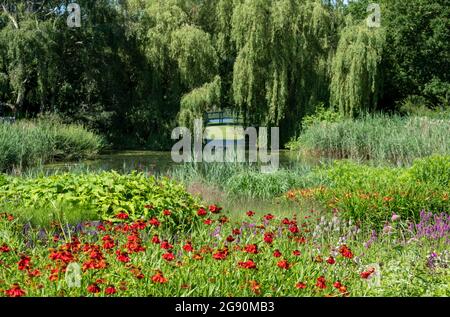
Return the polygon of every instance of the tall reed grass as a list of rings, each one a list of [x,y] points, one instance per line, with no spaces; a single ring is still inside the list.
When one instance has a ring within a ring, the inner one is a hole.
[[[228,197],[235,199],[236,197],[250,199],[270,199],[277,197],[293,188],[303,188],[316,186],[326,183],[326,179],[319,174],[311,173],[316,167],[308,164],[299,164],[294,167],[287,169],[282,168],[275,172],[266,174],[261,172],[259,166],[246,163],[205,163],[197,164],[193,163],[191,164],[183,164],[172,169],[169,173],[171,177],[187,185],[197,183],[218,187],[226,193]]]
[[[98,153],[104,143],[103,138],[87,130],[83,126],[72,124],[66,125],[53,118],[41,118],[33,120],[22,120],[12,124],[6,123],[0,123],[0,171],[4,171],[21,170],[27,167],[35,166],[57,160],[68,160],[88,158]]]
[[[373,115],[358,119],[345,119],[338,122],[321,122],[308,127],[294,144],[293,149],[300,151],[309,155],[342,159],[347,158],[358,160],[372,160],[382,162],[388,162],[398,165],[410,165],[415,158],[421,158],[435,154],[446,155],[450,154],[450,119],[440,119],[424,117],[409,117],[378,115]]]

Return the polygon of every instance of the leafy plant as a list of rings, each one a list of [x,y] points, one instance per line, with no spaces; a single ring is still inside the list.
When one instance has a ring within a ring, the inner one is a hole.
[[[171,210],[171,217],[168,218],[172,228],[189,226],[193,224],[192,216],[195,215],[199,202],[186,192],[184,187],[166,178],[161,179],[134,172],[130,174],[122,175],[115,172],[104,172],[97,174],[72,174],[68,173],[46,177],[28,178],[9,177],[8,183],[0,187],[1,203],[19,208],[50,208],[54,205],[63,205],[81,209],[94,210],[101,219],[117,222],[122,221],[115,216],[124,211],[133,220],[161,217],[166,209]]]

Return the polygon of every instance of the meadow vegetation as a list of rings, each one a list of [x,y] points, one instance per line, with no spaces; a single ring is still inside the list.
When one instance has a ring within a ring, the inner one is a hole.
[[[21,120],[11,124],[5,123],[0,123],[0,171],[4,171],[23,170],[29,167],[36,166],[58,160],[76,160],[89,158],[94,156],[104,147],[105,143],[102,137],[84,128],[83,126],[75,124],[65,124],[55,117],[45,117],[31,120]]]

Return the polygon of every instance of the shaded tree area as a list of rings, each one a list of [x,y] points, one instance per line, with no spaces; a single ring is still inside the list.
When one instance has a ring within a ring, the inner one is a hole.
[[[280,126],[283,142],[299,132],[301,119],[321,105],[339,110],[344,115],[353,116],[372,111],[397,111],[407,99],[431,107],[448,107],[450,86],[448,64],[450,59],[449,34],[450,0],[379,0],[381,11],[381,28],[370,28],[366,25],[368,0],[350,1],[291,0],[78,0],[81,10],[82,24],[80,28],[68,28],[67,23],[67,5],[73,1],[51,0],[0,0],[0,108],[21,117],[30,117],[46,112],[58,113],[67,121],[80,122],[106,135],[115,147],[170,148],[170,130],[179,124],[188,126],[206,110],[229,108],[242,112],[247,121],[255,125]]]

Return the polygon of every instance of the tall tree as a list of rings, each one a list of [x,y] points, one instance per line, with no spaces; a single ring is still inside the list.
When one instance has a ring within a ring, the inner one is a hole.
[[[246,0],[235,7],[233,16],[232,37],[237,49],[237,57],[234,67],[233,87],[234,99],[237,105],[251,121],[262,124],[273,125],[279,124],[289,113],[289,119],[294,118],[298,123],[301,116],[309,111],[320,101],[326,100],[327,96],[328,75],[327,62],[333,51],[333,25],[331,9],[319,1],[271,0]]]
[[[348,26],[343,29],[341,33],[338,48],[332,64],[332,79],[330,88],[331,92],[331,104],[339,109],[342,114],[351,116],[370,111],[376,108],[380,94],[382,76],[381,71],[381,62],[385,38],[383,28],[369,28],[366,23],[359,22],[356,26],[351,19],[348,19]]]

